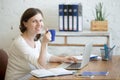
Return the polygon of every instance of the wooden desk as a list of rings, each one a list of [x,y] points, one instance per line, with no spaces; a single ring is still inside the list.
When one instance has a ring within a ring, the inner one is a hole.
[[[82,69],[81,70],[77,70],[78,73],[86,71],[109,71],[109,74],[106,76],[96,76],[92,78],[87,78],[83,77],[85,78],[78,76],[72,75],[62,76],[54,77],[40,78],[33,77],[29,80],[45,80],[43,79],[48,80],[65,80],[63,79],[72,80],[79,80],[77,79],[81,80],[80,79],[84,80],[82,79],[87,80],[120,80],[120,56],[113,56],[112,60],[106,61],[98,60],[100,61],[90,61],[88,65]],[[49,67],[53,68],[54,67],[58,65],[58,63],[52,63],[48,65],[50,66]]]

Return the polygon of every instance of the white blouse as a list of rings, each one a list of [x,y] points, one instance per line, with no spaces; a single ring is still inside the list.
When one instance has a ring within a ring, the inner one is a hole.
[[[11,46],[9,51],[8,52],[9,57],[8,59],[8,63],[7,67],[5,80],[16,80],[20,79],[20,78],[25,76],[26,75],[30,73],[30,71],[36,68],[41,68],[41,67],[37,60],[38,60],[39,54],[40,54],[41,44],[39,40],[35,42],[36,46],[35,48],[30,47],[26,42],[22,36],[21,35],[15,39]],[[49,60],[49,59],[51,56],[47,51],[46,55],[47,53],[46,58],[48,62]]]

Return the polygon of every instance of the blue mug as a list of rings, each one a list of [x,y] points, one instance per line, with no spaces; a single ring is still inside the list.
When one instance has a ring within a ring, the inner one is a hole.
[[[54,41],[55,41],[56,31],[55,29],[49,29],[51,30],[47,30],[51,33],[51,42]]]

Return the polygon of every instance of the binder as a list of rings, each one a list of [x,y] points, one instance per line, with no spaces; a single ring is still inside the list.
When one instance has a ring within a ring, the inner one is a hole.
[[[73,26],[72,28],[73,24],[73,13],[72,4],[68,4],[68,31],[73,31]]]
[[[77,4],[73,4],[72,8],[73,6],[73,31],[77,31],[78,29],[77,25],[78,27],[78,5]]]
[[[78,31],[82,31],[83,26],[83,22],[82,9],[82,4],[80,2],[78,5]]]
[[[82,31],[83,24],[82,20],[83,22],[82,15],[82,7],[81,3],[77,4],[73,4],[73,30],[76,31]]]
[[[62,31],[64,30],[64,13],[63,8],[64,10],[64,4],[59,4],[59,30]]]
[[[64,31],[68,31],[68,5],[66,4],[64,4]]]
[[[59,4],[59,30],[62,31],[82,31],[83,25],[82,9],[82,4],[81,3],[77,3],[75,4]]]

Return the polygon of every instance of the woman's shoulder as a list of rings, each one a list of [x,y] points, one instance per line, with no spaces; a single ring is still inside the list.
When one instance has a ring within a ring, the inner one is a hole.
[[[23,41],[23,39],[21,35],[19,35],[13,40],[16,41]]]
[[[25,42],[21,35],[19,35],[13,40],[12,44],[20,44],[25,43]]]

